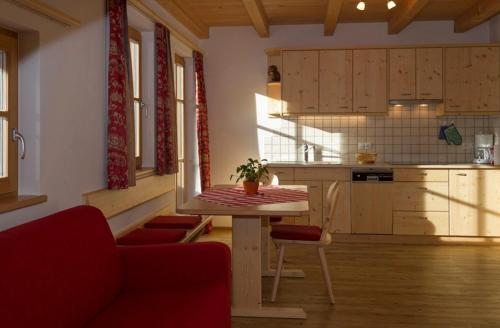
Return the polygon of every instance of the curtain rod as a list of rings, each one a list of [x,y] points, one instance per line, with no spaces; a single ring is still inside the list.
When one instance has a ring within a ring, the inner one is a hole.
[[[152,21],[160,23],[166,26],[170,30],[171,34],[182,42],[190,48],[199,52],[203,51],[190,39],[180,32],[175,29],[163,18],[157,14],[149,7],[140,0],[128,0],[128,3],[134,7],[138,10],[143,14],[152,20]]]

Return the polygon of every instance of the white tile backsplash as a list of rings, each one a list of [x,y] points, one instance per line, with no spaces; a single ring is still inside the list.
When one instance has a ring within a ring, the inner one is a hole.
[[[473,149],[474,135],[480,133],[497,133],[500,137],[500,118],[484,116],[461,117],[455,116],[437,117],[435,105],[411,105],[406,106],[392,106],[386,116],[344,115],[327,115],[288,117],[281,118],[273,117],[267,118],[272,131],[264,136],[264,157],[271,161],[292,161],[304,159],[303,145],[307,143],[315,145],[315,161],[333,161],[354,162],[359,143],[371,143],[371,150],[378,153],[378,162],[458,163],[471,162],[473,158]],[[463,144],[459,146],[447,145],[445,141],[438,139],[440,125],[447,125],[454,122],[463,138]]]

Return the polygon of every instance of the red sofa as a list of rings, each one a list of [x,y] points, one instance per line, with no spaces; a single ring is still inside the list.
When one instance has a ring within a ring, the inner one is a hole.
[[[80,206],[0,232],[0,327],[11,328],[40,328],[105,327],[186,328],[190,327],[221,328],[230,327],[230,251],[226,245],[218,243],[202,243],[117,247],[105,218],[98,209],[87,206]]]

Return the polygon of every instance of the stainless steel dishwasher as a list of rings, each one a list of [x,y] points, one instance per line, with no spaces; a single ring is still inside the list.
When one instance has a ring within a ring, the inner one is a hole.
[[[393,230],[392,221],[393,170],[389,168],[352,168],[351,205],[352,233],[357,234],[392,234]]]

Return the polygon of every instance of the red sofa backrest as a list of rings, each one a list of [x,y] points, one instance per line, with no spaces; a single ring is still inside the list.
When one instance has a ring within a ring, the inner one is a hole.
[[[81,327],[106,306],[119,291],[122,283],[120,261],[113,237],[105,218],[99,209],[88,206],[80,206],[0,232],[0,327],[19,328],[37,327],[38,328]]]

